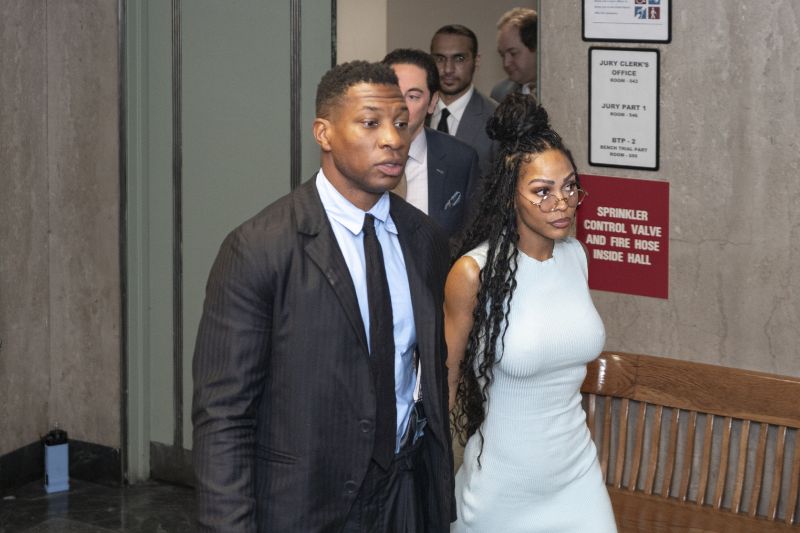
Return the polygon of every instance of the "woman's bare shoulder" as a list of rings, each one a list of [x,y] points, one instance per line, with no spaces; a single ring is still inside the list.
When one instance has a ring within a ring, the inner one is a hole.
[[[477,261],[472,257],[465,255],[458,259],[453,265],[448,275],[445,290],[446,296],[473,299],[477,293],[480,283],[480,267]]]

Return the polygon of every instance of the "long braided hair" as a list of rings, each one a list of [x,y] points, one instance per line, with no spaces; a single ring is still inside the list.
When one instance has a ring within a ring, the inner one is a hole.
[[[522,165],[531,161],[539,154],[551,148],[561,151],[576,169],[573,157],[558,134],[550,126],[547,113],[532,96],[515,93],[506,97],[489,120],[486,127],[489,137],[500,144],[491,172],[485,183],[480,206],[456,257],[463,255],[484,242],[488,242],[486,263],[480,274],[480,284],[473,316],[473,325],[468,338],[465,355],[461,363],[455,406],[452,414],[454,428],[462,445],[478,431],[481,444],[478,460],[479,466],[484,444],[481,426],[486,417],[486,406],[493,377],[493,367],[502,356],[510,306],[516,284],[519,233],[515,205],[518,178]]]

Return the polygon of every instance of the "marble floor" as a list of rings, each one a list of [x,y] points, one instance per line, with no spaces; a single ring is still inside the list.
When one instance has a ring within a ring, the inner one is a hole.
[[[0,533],[74,533],[136,532],[147,533],[193,532],[194,496],[191,488],[153,482],[118,488],[114,488],[81,481],[71,480],[70,491],[47,495],[40,482],[28,485],[0,500]]]

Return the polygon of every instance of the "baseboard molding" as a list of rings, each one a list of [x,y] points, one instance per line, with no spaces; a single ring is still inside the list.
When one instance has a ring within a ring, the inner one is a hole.
[[[80,480],[89,481],[106,485],[117,486],[123,482],[121,454],[119,449],[88,442],[71,440],[69,453],[70,469],[70,476]]]
[[[150,478],[188,486],[194,486],[194,476],[192,466],[192,451],[170,445],[154,442],[150,442]]]
[[[122,483],[122,470],[120,449],[78,440],[69,440],[69,473],[71,478],[98,483],[106,485],[117,486]],[[6,454],[0,457],[0,494],[5,495],[18,488],[35,481],[44,479],[44,455],[42,442],[37,441]]]
[[[6,454],[0,456],[0,495],[4,496],[14,490],[38,479],[44,480],[44,462],[42,444],[37,441]]]

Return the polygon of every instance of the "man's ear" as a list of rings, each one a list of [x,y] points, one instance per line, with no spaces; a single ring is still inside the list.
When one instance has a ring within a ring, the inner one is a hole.
[[[439,98],[439,91],[437,91],[432,95],[431,100],[427,109],[427,114],[431,115],[434,111]]]
[[[327,119],[318,117],[313,122],[312,130],[315,140],[324,152],[331,152],[330,138],[332,130],[331,129],[331,124]]]
[[[480,64],[480,62],[481,56],[480,53],[476,54],[474,61],[474,68],[477,70]]]

